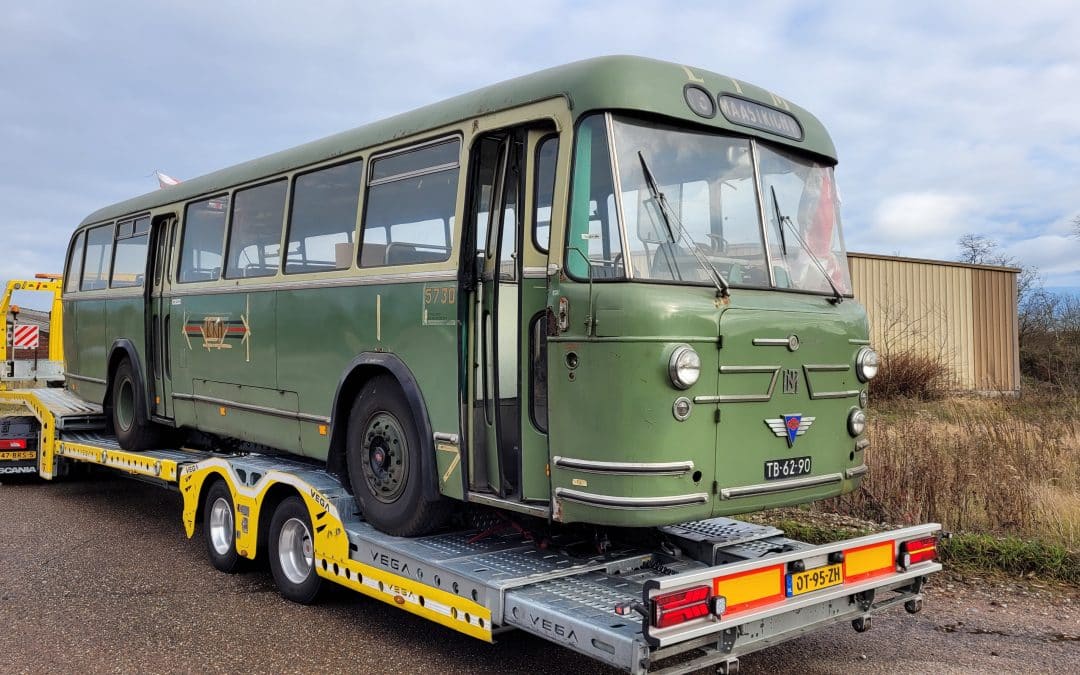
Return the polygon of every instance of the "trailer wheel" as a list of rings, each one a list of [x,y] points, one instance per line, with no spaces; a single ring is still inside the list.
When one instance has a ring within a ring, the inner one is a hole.
[[[308,511],[299,497],[291,496],[282,501],[274,511],[269,530],[269,554],[271,573],[282,596],[291,601],[303,604],[311,604],[318,596],[324,580],[316,573],[313,546],[313,532]]]
[[[218,479],[207,490],[203,505],[203,533],[209,559],[214,567],[222,572],[231,573],[239,570],[242,560],[236,549],[235,510],[230,490],[223,480]]]
[[[146,418],[143,409],[138,400],[139,387],[130,361],[125,357],[116,369],[111,386],[111,422],[119,444],[125,450],[139,451],[154,448],[159,442],[158,428]]]
[[[411,408],[396,380],[387,375],[371,378],[352,405],[348,424],[346,456],[348,475],[355,499],[366,520],[382,531],[399,536],[413,536],[426,533],[438,527],[445,519],[447,510],[441,500],[431,502],[424,498],[423,482],[434,478],[425,474],[424,464],[421,460],[421,443]]]

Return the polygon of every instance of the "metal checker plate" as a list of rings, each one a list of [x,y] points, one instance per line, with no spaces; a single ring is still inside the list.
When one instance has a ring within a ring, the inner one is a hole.
[[[74,416],[88,416],[103,415],[102,406],[85,401],[67,390],[58,388],[32,389],[34,396],[57,417]]]
[[[749,559],[755,559],[782,552],[803,550],[813,548],[813,545],[781,537],[770,538],[770,539],[748,542],[725,548],[724,552],[738,558]]]
[[[685,523],[659,528],[664,532],[670,535],[698,542],[708,542],[715,545],[724,546],[735,545],[775,536],[782,535],[783,531],[774,527],[742,522],[726,518],[715,518],[705,520]]]

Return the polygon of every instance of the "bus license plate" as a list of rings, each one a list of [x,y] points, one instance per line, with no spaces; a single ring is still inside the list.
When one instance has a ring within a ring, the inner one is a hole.
[[[766,460],[764,463],[764,476],[765,480],[773,480],[790,478],[810,474],[812,461],[810,456],[775,460]]]
[[[834,564],[797,573],[786,575],[786,597],[791,597],[841,584],[842,578],[841,564]]]

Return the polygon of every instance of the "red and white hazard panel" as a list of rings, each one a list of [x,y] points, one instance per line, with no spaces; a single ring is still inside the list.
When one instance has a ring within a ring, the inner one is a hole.
[[[33,325],[21,324],[15,326],[13,330],[13,348],[20,349],[35,349],[39,347],[39,326]]]

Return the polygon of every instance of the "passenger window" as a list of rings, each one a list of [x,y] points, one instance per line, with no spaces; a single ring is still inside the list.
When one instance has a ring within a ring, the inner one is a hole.
[[[85,291],[103,289],[108,286],[109,270],[112,255],[114,224],[109,224],[88,230],[84,265],[80,288]]]
[[[130,287],[139,287],[143,285],[145,273],[148,242],[149,218],[145,217],[140,219],[119,224],[117,231],[116,249],[113,266],[111,287],[115,288]]]
[[[70,292],[78,290],[81,277],[81,273],[83,264],[83,255],[85,244],[85,232],[80,232],[74,241],[70,258],[68,264],[67,272],[64,283],[64,288],[66,292]]]
[[[184,231],[181,243],[181,251],[178,281],[182,283],[213,280],[220,278],[226,214],[228,209],[229,195],[223,195],[203,201],[189,204],[185,211]]]
[[[456,205],[460,140],[454,139],[373,161],[367,196],[359,261],[362,268],[446,261],[450,258]]]
[[[534,234],[534,243],[539,250],[547,253],[550,239],[550,227],[555,179],[555,173],[558,150],[558,136],[553,135],[543,139],[537,147],[535,169],[535,189],[533,230]]]
[[[228,250],[229,259],[226,268],[226,278],[245,278],[271,276],[277,272],[280,262],[279,253],[287,184],[286,179],[235,192]]]
[[[344,269],[351,266],[354,255],[354,235],[361,182],[362,162],[359,160],[298,176],[294,183],[285,269],[286,273],[302,273]]]

